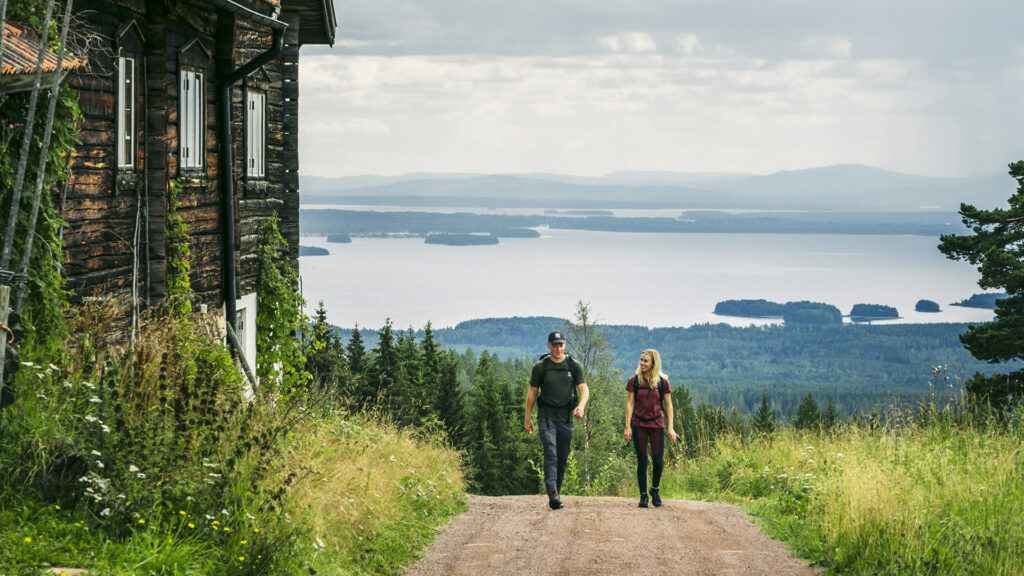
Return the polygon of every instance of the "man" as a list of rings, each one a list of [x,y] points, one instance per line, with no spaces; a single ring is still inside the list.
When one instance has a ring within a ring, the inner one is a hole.
[[[552,331],[548,337],[548,347],[551,352],[533,367],[526,405],[524,428],[528,434],[533,434],[534,429],[531,416],[535,402],[539,406],[537,422],[544,455],[544,482],[549,498],[549,508],[556,510],[563,507],[560,497],[560,489],[563,481],[571,446],[573,430],[573,417],[582,419],[590,391],[584,380],[582,364],[565,354],[565,338],[561,331]],[[578,404],[574,402],[574,386],[578,397]]]

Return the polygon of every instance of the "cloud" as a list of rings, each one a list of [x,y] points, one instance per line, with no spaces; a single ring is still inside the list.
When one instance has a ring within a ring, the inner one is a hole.
[[[644,52],[657,52],[657,44],[654,39],[650,34],[641,32],[630,32],[604,36],[598,38],[601,45],[614,52],[631,52],[635,53]]]
[[[490,0],[381,1],[339,5],[339,46],[332,51],[303,47],[300,80],[303,130],[300,151],[303,173],[326,175],[428,171],[507,172],[552,171],[596,175],[622,169],[764,172],[826,164],[862,162],[890,169],[937,175],[999,171],[1020,154],[1016,136],[1024,119],[1015,101],[1024,88],[1024,53],[1011,23],[1024,20],[1024,3],[983,0],[974,8],[953,0],[835,3],[806,0],[774,4],[721,0],[715,3],[666,0],[651,0],[641,12],[614,0],[497,2]]]

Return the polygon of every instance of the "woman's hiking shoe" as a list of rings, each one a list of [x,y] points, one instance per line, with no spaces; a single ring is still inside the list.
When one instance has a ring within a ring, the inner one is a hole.
[[[643,493],[640,497],[639,505],[637,505],[641,508],[648,508],[648,495],[647,493]]]
[[[652,487],[650,491],[651,502],[655,507],[659,507],[663,504],[660,496],[660,492],[658,487]]]
[[[558,491],[553,492],[549,492],[549,505],[552,510],[560,509],[564,507],[560,499]]]

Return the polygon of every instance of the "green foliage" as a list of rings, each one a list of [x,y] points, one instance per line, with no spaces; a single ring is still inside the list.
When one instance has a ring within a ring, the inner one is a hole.
[[[895,307],[877,304],[866,304],[860,303],[853,306],[850,313],[851,317],[887,318],[896,318],[899,316],[898,311]]]
[[[793,425],[796,429],[804,430],[817,429],[821,424],[821,415],[817,404],[813,398],[812,392],[808,392],[798,408],[796,416],[793,421]]]
[[[758,408],[762,388],[768,388],[777,416],[791,418],[808,390],[818,398],[830,396],[843,414],[869,411],[872,406],[887,406],[898,396],[915,396],[920,388],[922,374],[928,373],[935,362],[947,365],[968,376],[976,370],[992,371],[986,362],[973,358],[958,338],[969,325],[938,323],[881,325],[851,324],[820,326],[763,326],[735,327],[722,324],[696,325],[684,328],[650,328],[626,325],[602,325],[607,341],[614,351],[638,351],[650,347],[660,351],[666,373],[676,378],[682,375],[694,400],[734,407],[746,414]],[[452,328],[434,330],[436,339],[461,351],[468,347],[498,351],[505,357],[520,358],[534,354],[547,331],[565,321],[546,317],[468,320]],[[631,373],[636,367],[634,353],[616,353],[614,367]],[[1013,370],[1014,364],[996,369],[1000,372]]]
[[[277,217],[275,213],[263,226],[260,234],[257,251],[259,263],[259,280],[257,286],[257,375],[262,393],[273,395],[278,394],[287,397],[294,393],[306,390],[312,377],[305,369],[305,359],[298,334],[309,322],[301,310],[305,302],[298,291],[298,274],[292,266],[287,250],[287,243],[279,231]]]
[[[769,404],[766,390],[762,390],[761,402],[757,412],[754,417],[754,429],[763,436],[770,437],[774,434],[776,428],[774,418],[773,412]]]
[[[336,331],[327,321],[326,310],[322,301],[318,305],[311,325],[304,333],[303,349],[306,362],[305,369],[311,376],[315,392],[326,397],[336,404],[343,405],[349,403],[351,392],[351,380],[348,373],[348,366],[344,348]]]
[[[189,226],[179,212],[182,203],[180,197],[183,189],[180,179],[168,182],[167,239],[167,274],[168,306],[171,313],[179,318],[186,318],[192,311],[192,291],[190,277],[191,266],[188,260],[191,255],[190,246]]]
[[[50,193],[68,178],[68,158],[77,142],[76,125],[81,117],[76,93],[67,87],[61,87],[56,94],[57,99],[32,249],[28,269],[28,280],[21,312],[26,334],[21,347],[23,358],[40,357],[56,352],[65,335],[66,326],[62,321],[69,297],[61,271],[63,261],[60,229],[64,223]],[[7,220],[20,156],[27,115],[29,92],[8,95],[0,93],[0,191],[0,213],[3,223],[0,227],[0,242],[5,241]],[[44,129],[47,106],[38,106],[34,134],[30,148],[12,247],[10,269],[15,270],[21,267],[34,195],[42,143],[39,133]],[[40,94],[41,102],[45,102],[50,93],[45,91]],[[13,5],[8,8],[16,14],[19,7]]]
[[[7,481],[0,489],[0,509],[31,509],[38,502],[62,511],[54,529],[35,534],[48,561],[68,560],[114,571],[143,566],[159,571],[176,564],[178,573],[270,574],[293,573],[294,527],[279,516],[291,480],[275,480],[276,463],[286,434],[302,413],[289,406],[243,402],[241,377],[225,347],[208,336],[212,329],[205,319],[165,316],[155,311],[143,317],[137,339],[121,341],[114,327],[127,308],[113,309],[108,305],[80,308],[65,346],[65,356],[52,363],[28,363],[23,369],[35,387],[5,412],[0,427],[0,471]],[[21,521],[34,527],[51,520],[32,517]],[[0,516],[5,534],[13,518]],[[19,552],[20,563],[32,558]]]
[[[584,378],[589,387],[590,399],[585,408],[584,417],[576,422],[573,438],[573,446],[585,489],[597,479],[597,475],[609,454],[615,454],[621,457],[629,455],[621,440],[625,413],[625,398],[623,372],[615,368],[613,352],[605,337],[604,330],[598,325],[589,304],[581,301],[576,304],[575,320],[566,324],[567,352],[583,365]]]
[[[1024,360],[1024,160],[1009,164],[1009,174],[1018,182],[1018,190],[1008,199],[1008,209],[983,210],[963,203],[960,210],[963,222],[971,231],[971,235],[942,235],[938,249],[951,259],[967,261],[976,266],[980,274],[979,286],[987,289],[1004,288],[1007,294],[1006,298],[998,300],[995,305],[996,317],[994,321],[970,327],[960,338],[964,345],[976,358],[992,363],[1004,363],[1014,360]],[[978,373],[968,383],[968,391],[985,398],[997,407],[1009,406],[1024,393],[1024,369],[1011,374],[986,376]]]

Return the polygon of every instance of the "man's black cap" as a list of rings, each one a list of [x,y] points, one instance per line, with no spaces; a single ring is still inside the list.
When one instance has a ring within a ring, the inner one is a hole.
[[[565,343],[566,340],[562,332],[557,330],[550,333],[548,337],[548,342],[553,344],[560,343]]]

